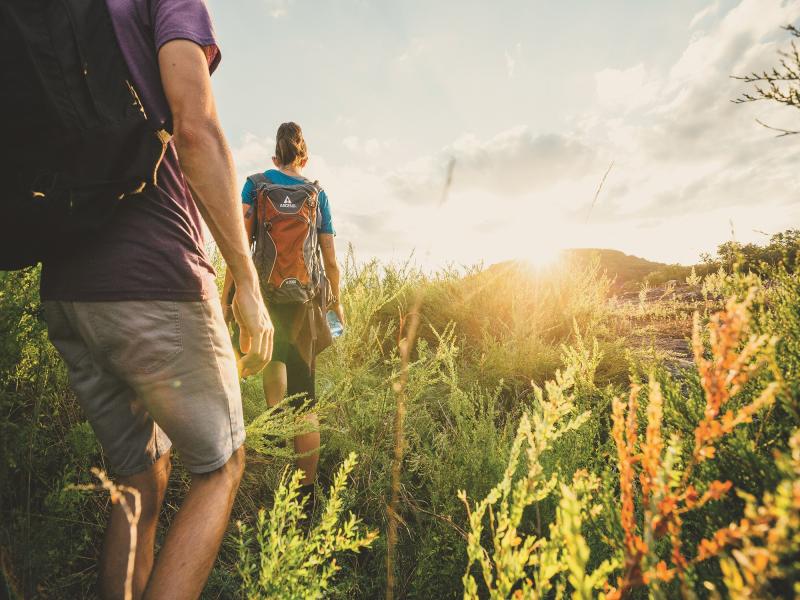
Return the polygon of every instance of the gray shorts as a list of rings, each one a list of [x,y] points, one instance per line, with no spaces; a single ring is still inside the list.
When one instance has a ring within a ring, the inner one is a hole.
[[[72,302],[50,301],[44,304],[50,339],[65,361],[73,388],[102,446],[111,469],[118,475],[129,475],[145,470],[174,445],[187,469],[194,473],[210,472],[225,464],[233,452],[241,446],[245,436],[238,373],[231,343],[218,299],[204,302],[140,301],[108,302]]]

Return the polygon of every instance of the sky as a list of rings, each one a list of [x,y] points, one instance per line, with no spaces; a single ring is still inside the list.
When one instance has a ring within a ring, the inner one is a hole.
[[[239,178],[271,166],[275,132],[280,122],[292,120],[302,125],[311,156],[305,174],[320,181],[330,198],[339,249],[352,246],[357,259],[406,260],[411,254],[420,266],[490,263],[516,258],[543,264],[564,247],[611,247],[653,260],[689,264],[724,241],[761,242],[770,234],[800,224],[800,136],[780,138],[755,122],[756,118],[775,126],[800,128],[800,111],[763,103],[739,105],[730,102],[749,87],[731,76],[772,66],[791,38],[780,26],[800,21],[800,0],[563,0],[435,0],[207,0],[222,52],[222,63],[212,79],[221,119],[234,156]]]

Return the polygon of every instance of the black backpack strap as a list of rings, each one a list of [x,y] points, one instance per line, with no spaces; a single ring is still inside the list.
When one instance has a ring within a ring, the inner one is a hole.
[[[257,191],[259,186],[271,183],[268,177],[263,173],[259,172],[249,176],[247,178],[254,186]]]
[[[316,189],[318,198],[321,195],[324,190],[324,189],[321,185],[318,180],[314,180],[313,182],[307,179],[306,178],[306,182],[313,186]]]
[[[306,184],[310,185],[315,188],[318,196],[325,190],[320,184],[318,180],[313,181],[301,175],[299,178],[302,181]]]
[[[258,172],[247,177],[247,180],[253,184],[254,188],[254,200],[252,208],[256,215],[255,221],[250,241],[251,245],[254,243],[257,238],[258,233],[259,221],[257,217],[258,211],[258,190],[259,186],[271,183],[268,177],[263,172]]]

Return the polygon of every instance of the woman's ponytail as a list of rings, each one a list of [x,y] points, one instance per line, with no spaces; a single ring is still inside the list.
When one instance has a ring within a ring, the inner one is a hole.
[[[275,155],[279,163],[283,166],[293,166],[308,158],[308,153],[306,144],[300,126],[293,122],[287,122],[280,125],[276,138],[276,146]]]

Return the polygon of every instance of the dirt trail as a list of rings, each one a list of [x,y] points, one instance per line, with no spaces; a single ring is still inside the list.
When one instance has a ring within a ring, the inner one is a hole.
[[[632,347],[640,349],[655,349],[657,356],[662,359],[669,370],[673,373],[695,366],[691,344],[692,315],[697,311],[703,312],[706,308],[706,303],[698,287],[668,281],[666,285],[647,289],[641,292],[628,292],[617,298],[617,302],[622,314],[630,318],[630,329],[627,338]]]

